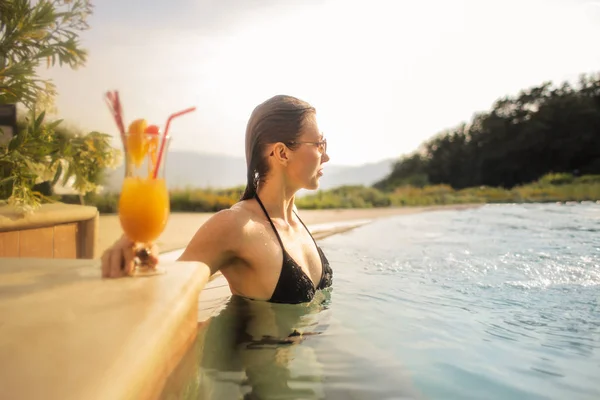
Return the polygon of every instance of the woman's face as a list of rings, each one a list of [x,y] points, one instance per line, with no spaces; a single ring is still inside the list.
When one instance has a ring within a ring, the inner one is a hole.
[[[296,140],[297,146],[292,152],[293,155],[288,166],[288,176],[296,185],[302,188],[313,190],[319,188],[319,179],[322,175],[322,164],[330,160],[327,154],[326,142],[325,139],[320,131],[315,117],[312,116],[305,121],[299,138]]]

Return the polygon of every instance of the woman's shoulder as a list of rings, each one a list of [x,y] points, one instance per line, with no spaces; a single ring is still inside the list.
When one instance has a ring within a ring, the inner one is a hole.
[[[203,225],[211,229],[216,229],[234,232],[241,228],[247,224],[251,216],[246,207],[242,202],[238,202],[229,208],[221,210],[213,214]]]
[[[190,241],[184,252],[179,259],[181,261],[200,261],[208,265],[213,273],[219,270],[224,266],[232,259],[237,257],[244,252],[244,243],[247,242],[248,236],[245,229],[252,219],[252,215],[243,205],[235,205],[230,208],[219,211],[210,216],[198,229],[196,233]]]
[[[229,208],[217,212],[210,217],[205,223],[209,229],[227,232],[229,236],[247,233],[253,229],[257,221],[256,207],[248,200],[244,200],[236,203]]]
[[[245,241],[248,236],[246,232],[249,224],[252,225],[252,212],[243,204],[237,203],[230,208],[221,210],[213,214],[200,226],[188,245],[189,252],[201,251],[204,254],[211,251],[232,253],[236,253]]]

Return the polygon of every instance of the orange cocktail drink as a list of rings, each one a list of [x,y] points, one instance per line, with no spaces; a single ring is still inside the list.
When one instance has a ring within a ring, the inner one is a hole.
[[[165,179],[160,177],[156,179],[132,176],[126,177],[123,183],[119,201],[119,216],[122,227],[125,233],[131,240],[141,243],[151,243],[157,240],[163,231],[168,220],[170,210],[169,203],[169,195]]]
[[[165,228],[170,214],[169,193],[165,179],[166,151],[170,140],[169,127],[172,120],[188,113],[195,111],[196,107],[191,107],[170,115],[167,120],[164,133],[160,133],[157,125],[148,125],[146,120],[142,119],[133,120],[126,131],[123,119],[123,111],[118,91],[108,91],[105,95],[105,100],[114,118],[120,134],[125,154],[125,175],[119,199],[118,212],[122,228],[126,236],[136,244],[136,266],[130,275],[137,276],[153,275],[166,272],[151,262],[150,249],[151,244],[159,238]]]
[[[167,148],[169,137],[160,135],[158,127],[154,126],[148,126],[145,120],[141,119],[132,122],[125,136],[125,176],[122,186],[119,200],[118,213],[122,228],[127,237],[138,244],[137,263],[132,275],[146,275],[164,272],[146,262],[151,244],[158,239],[164,230],[170,214],[169,193],[164,174],[166,164],[164,158],[159,165],[158,160],[159,147]]]

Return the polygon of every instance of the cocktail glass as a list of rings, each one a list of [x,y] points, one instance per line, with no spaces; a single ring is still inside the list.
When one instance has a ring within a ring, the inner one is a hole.
[[[135,276],[147,276],[165,273],[164,269],[149,262],[150,248],[163,232],[168,220],[170,213],[169,195],[165,177],[167,149],[171,138],[160,134],[144,134],[138,135],[126,134],[125,161],[125,175],[119,199],[118,214],[123,231],[128,238],[136,243],[135,254],[135,266],[130,275]],[[158,162],[158,155],[162,140],[164,139],[162,159]]]

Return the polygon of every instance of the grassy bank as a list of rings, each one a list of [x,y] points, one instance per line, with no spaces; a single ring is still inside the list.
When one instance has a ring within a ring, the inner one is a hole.
[[[405,186],[386,192],[371,187],[359,186],[345,186],[325,191],[318,191],[314,194],[297,199],[297,207],[304,209],[329,209],[374,208],[396,206],[421,206],[484,203],[519,203],[542,202],[589,201],[600,201],[600,175],[590,175],[577,177],[567,174],[551,174],[545,176],[537,182],[508,189],[502,188],[480,187],[455,190],[447,185],[438,185],[421,187]],[[242,187],[223,190],[199,189],[189,189],[175,190],[171,192],[171,210],[177,212],[215,212],[229,207],[238,201],[243,191]],[[87,195],[84,203],[98,207],[101,213],[113,213],[117,211],[118,197],[117,193]],[[64,197],[61,201],[79,203],[78,197]]]
[[[407,186],[397,187],[393,191],[383,192],[376,189],[356,186],[341,187],[328,191],[320,192],[297,200],[298,208],[315,209],[342,208],[382,207],[391,206],[422,206],[485,203],[523,203],[544,202],[593,201],[600,200],[600,175],[590,175],[579,177],[574,177],[569,174],[548,174],[538,181],[530,184],[515,187],[511,189],[488,187],[480,187],[455,190],[448,185],[434,185],[421,187]]]

